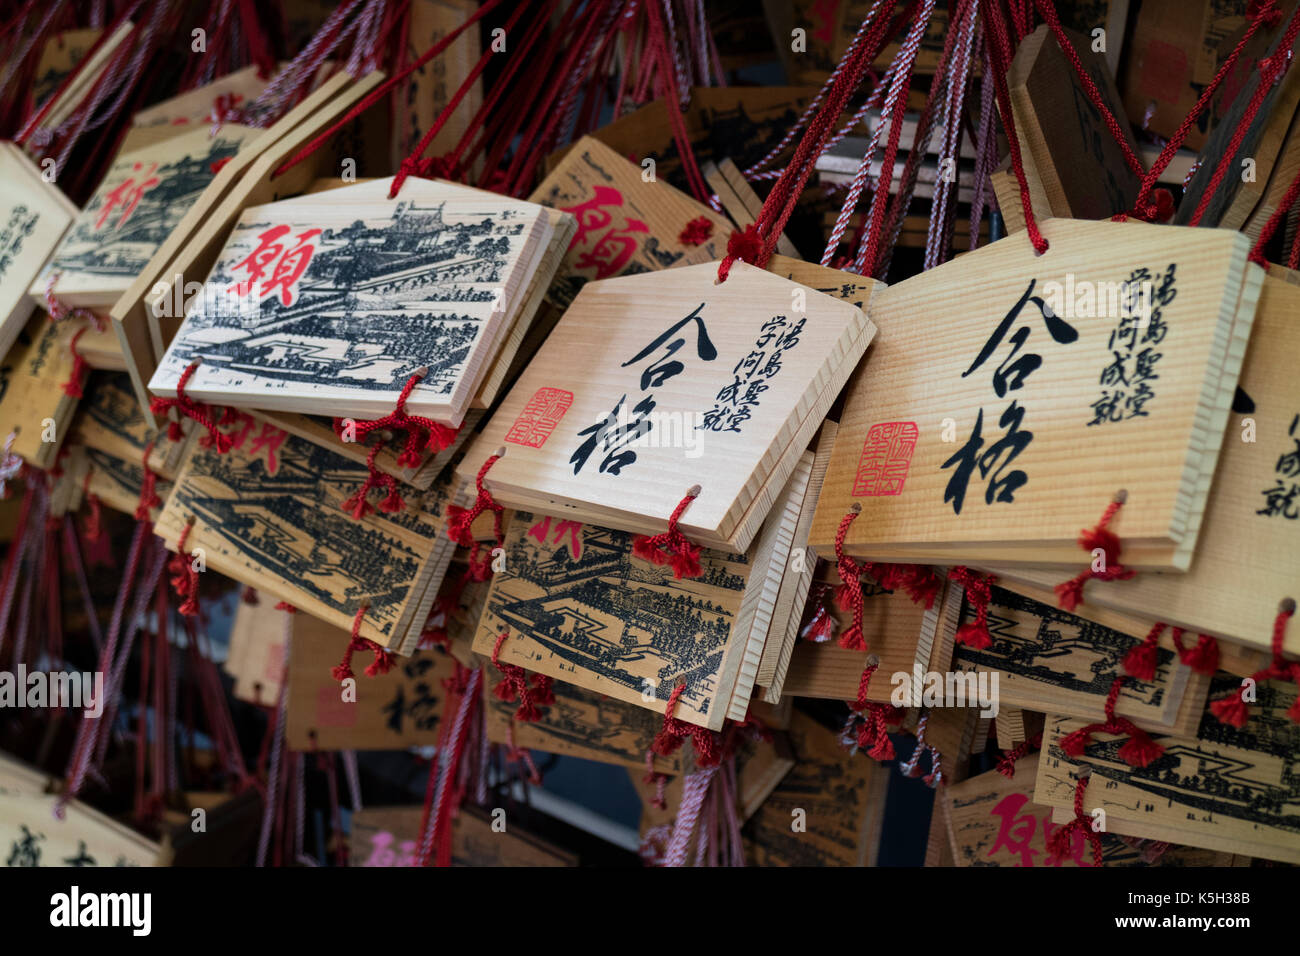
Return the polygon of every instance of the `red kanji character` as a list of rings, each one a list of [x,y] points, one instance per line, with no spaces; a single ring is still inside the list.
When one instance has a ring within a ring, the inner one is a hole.
[[[994,856],[1002,847],[1012,854],[1020,854],[1021,862],[1016,866],[1033,867],[1033,857],[1040,852],[1030,846],[1037,829],[1037,821],[1031,812],[1017,817],[1019,812],[1030,799],[1024,794],[1012,793],[1003,798],[992,810],[991,815],[1000,817],[1000,832],[987,856]]]
[[[307,269],[316,248],[309,241],[322,233],[321,229],[308,229],[297,236],[297,244],[290,248],[280,240],[291,231],[289,225],[281,224],[270,228],[258,236],[259,245],[233,267],[232,271],[245,270],[248,275],[246,279],[229,287],[228,291],[234,291],[241,296],[249,295],[256,288],[259,301],[272,294],[279,287],[282,304],[286,307],[293,305],[295,285]],[[263,281],[268,269],[272,272],[268,280]]]
[[[627,218],[622,229],[614,225],[613,208],[622,208],[623,197],[617,189],[605,186],[597,186],[591,199],[571,207],[560,207],[565,211],[574,214],[578,222],[578,228],[570,244],[571,249],[580,244],[586,244],[589,234],[606,227],[610,227],[575,260],[574,269],[595,268],[597,280],[619,274],[635,254],[638,243],[631,233],[649,233],[649,227],[639,220]]]
[[[95,225],[96,230],[102,228],[113,210],[120,207],[123,212],[113,227],[119,230],[131,216],[141,201],[143,194],[158,184],[160,180],[153,174],[158,165],[155,161],[147,172],[138,177],[134,175],[130,176],[106,195],[102,209]],[[133,172],[139,173],[144,164],[138,162],[133,165]]]

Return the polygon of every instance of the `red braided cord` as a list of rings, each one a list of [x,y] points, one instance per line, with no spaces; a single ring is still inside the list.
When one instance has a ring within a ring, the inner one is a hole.
[[[1012,166],[1016,174],[1026,226],[1026,231],[1034,249],[1040,255],[1046,252],[1049,246],[1047,240],[1042,235],[1033,213],[1030,194],[1006,80],[1006,76],[1011,64],[1012,54],[1006,24],[998,4],[994,2],[985,6],[985,21],[989,29],[989,52],[995,86],[995,94],[1007,136]]]
[[[1207,185],[1188,223],[1191,227],[1199,225],[1201,220],[1236,156],[1263,102],[1291,65],[1292,48],[1300,32],[1300,5],[1293,12],[1286,29],[1276,47],[1273,55],[1260,60],[1257,66],[1261,79],[1247,107]]]
[[[414,62],[377,86],[348,111],[344,116],[305,145],[295,154],[276,168],[272,175],[273,179],[278,178],[303,161],[327,142],[335,133],[344,128],[371,106],[382,98],[412,73],[440,54],[467,29],[498,6],[502,0],[486,0],[468,18],[431,47]]]

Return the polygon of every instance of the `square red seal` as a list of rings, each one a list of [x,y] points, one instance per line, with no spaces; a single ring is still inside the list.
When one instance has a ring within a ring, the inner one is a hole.
[[[573,393],[558,388],[540,388],[525,406],[505,437],[507,442],[541,449],[573,402]]]
[[[915,422],[885,422],[872,425],[865,441],[853,488],[853,496],[875,496],[898,495],[902,491],[920,430]]]

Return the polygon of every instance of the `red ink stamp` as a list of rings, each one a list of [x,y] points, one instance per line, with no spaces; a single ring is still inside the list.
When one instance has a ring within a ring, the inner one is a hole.
[[[916,422],[886,422],[872,425],[865,441],[853,487],[853,495],[867,497],[901,494],[919,434]]]
[[[505,442],[541,449],[573,402],[573,393],[561,389],[544,387],[539,389],[525,406],[505,437]]]

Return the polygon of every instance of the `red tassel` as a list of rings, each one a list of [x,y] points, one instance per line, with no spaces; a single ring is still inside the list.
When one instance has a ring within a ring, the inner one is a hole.
[[[653,536],[635,536],[633,540],[633,554],[658,565],[671,564],[675,579],[692,578],[701,576],[700,548],[688,540],[680,530],[679,523],[681,516],[689,505],[698,495],[700,490],[697,486],[688,491],[669,517],[667,531]]]
[[[398,491],[398,483],[390,477],[390,489],[388,494],[380,505],[380,510],[386,513],[397,513],[405,509],[405,504]]]
[[[73,367],[68,381],[64,383],[63,388],[65,395],[78,399],[82,398],[84,383],[89,372],[89,365],[76,349],[79,338],[90,328],[88,324],[77,330],[68,344],[73,360]]]
[[[330,670],[334,680],[341,681],[355,676],[351,664],[354,653],[360,650],[370,650],[374,655],[373,661],[366,667],[364,673],[371,678],[388,673],[392,665],[392,655],[374,641],[360,636],[360,629],[363,617],[369,606],[363,603],[355,615],[348,644],[345,649],[342,660]]]
[[[958,566],[949,570],[949,577],[963,587],[966,599],[975,612],[975,619],[959,627],[954,638],[956,642],[965,644],[975,649],[985,649],[992,645],[992,640],[987,625],[988,609],[991,598],[991,587],[997,581],[994,575],[983,575],[963,566]]]
[[[680,244],[691,246],[701,245],[711,237],[713,232],[713,222],[705,216],[700,216],[689,221],[678,236]]]
[[[843,611],[851,612],[855,605],[855,596],[861,596],[861,583],[855,576],[851,582],[842,583],[836,586],[833,593],[833,599],[836,607]]]
[[[803,639],[815,643],[823,643],[828,641],[834,636],[835,626],[835,620],[824,607],[819,607],[812,619],[805,628],[802,635]]]
[[[503,536],[501,524],[504,507],[497,503],[485,486],[485,476],[494,463],[501,457],[502,451],[489,457],[476,475],[476,498],[472,507],[467,510],[454,505],[447,508],[448,522],[448,535],[454,542],[463,547],[472,547],[475,543],[471,528],[478,516],[488,509],[494,514],[494,536],[497,546],[503,546]]]
[[[921,565],[913,565],[910,575],[904,586],[914,603],[922,604],[927,610],[932,607],[941,590],[943,582],[942,578],[930,567]]]
[[[497,637],[491,657],[492,662],[502,675],[502,680],[492,691],[497,698],[507,702],[520,701],[513,718],[523,722],[536,722],[542,715],[539,705],[548,706],[555,701],[549,678],[535,676],[532,689],[529,685],[526,672],[522,666],[500,662],[501,649],[509,633],[504,629]]]
[[[1109,524],[1126,500],[1126,492],[1121,491],[1106,508],[1096,526],[1082,531],[1078,539],[1079,546],[1090,554],[1100,549],[1104,556],[1104,569],[1095,572],[1091,565],[1072,579],[1055,586],[1060,608],[1072,612],[1083,602],[1083,588],[1086,581],[1092,579],[1107,581],[1132,579],[1136,572],[1123,566],[1120,560],[1123,545],[1118,535],[1108,529]]]
[[[727,247],[727,253],[730,258],[757,265],[763,250],[763,242],[758,233],[757,223],[752,223],[740,231],[733,231],[729,237]]]
[[[159,417],[174,407],[180,414],[193,420],[208,432],[207,441],[220,454],[228,453],[233,444],[233,438],[221,432],[213,418],[214,412],[209,406],[197,402],[185,395],[185,388],[197,369],[199,364],[197,360],[190,363],[182,373],[178,381],[176,398],[153,397],[150,401],[151,412]],[[169,437],[174,441],[179,441],[183,435],[178,422],[172,421],[169,425]]]
[[[1297,609],[1294,599],[1286,598],[1280,604],[1274,623],[1271,643],[1272,657],[1269,665],[1250,676],[1256,685],[1265,680],[1284,680],[1300,684],[1300,663],[1292,663],[1285,660],[1283,651],[1287,624]],[[1244,699],[1244,685],[1228,697],[1210,703],[1210,709],[1221,722],[1239,728],[1244,727],[1249,719],[1249,709]],[[1288,719],[1300,724],[1300,706],[1294,704],[1287,712]]]
[[[1151,681],[1155,678],[1158,655],[1158,641],[1166,625],[1161,622],[1157,622],[1142,641],[1129,650],[1123,661],[1123,665],[1128,674],[1140,680]]]
[[[1128,741],[1120,747],[1118,753],[1121,759],[1131,766],[1139,768],[1147,766],[1164,753],[1164,747],[1156,742],[1146,733],[1135,726]]]
[[[838,642],[840,646],[846,649],[857,651],[866,651],[867,647],[862,629],[858,624],[853,624],[843,630]]]
[[[1074,612],[1083,600],[1083,585],[1089,576],[1089,572],[1083,572],[1082,574],[1065,582],[1060,583],[1054,586],[1054,590],[1058,598],[1058,606],[1069,612]]]
[[[1212,676],[1218,670],[1219,652],[1217,641],[1208,635],[1199,633],[1196,645],[1190,648],[1183,647],[1182,639],[1184,632],[1181,628],[1175,628],[1172,633],[1174,643],[1182,663],[1197,673]]]
[[[1239,729],[1245,726],[1249,719],[1249,709],[1242,697],[1242,691],[1239,689],[1227,697],[1210,703],[1210,710],[1220,722]]]
[[[986,624],[977,621],[964,624],[957,629],[954,639],[957,643],[967,645],[977,650],[985,649],[992,645],[992,641]]]

